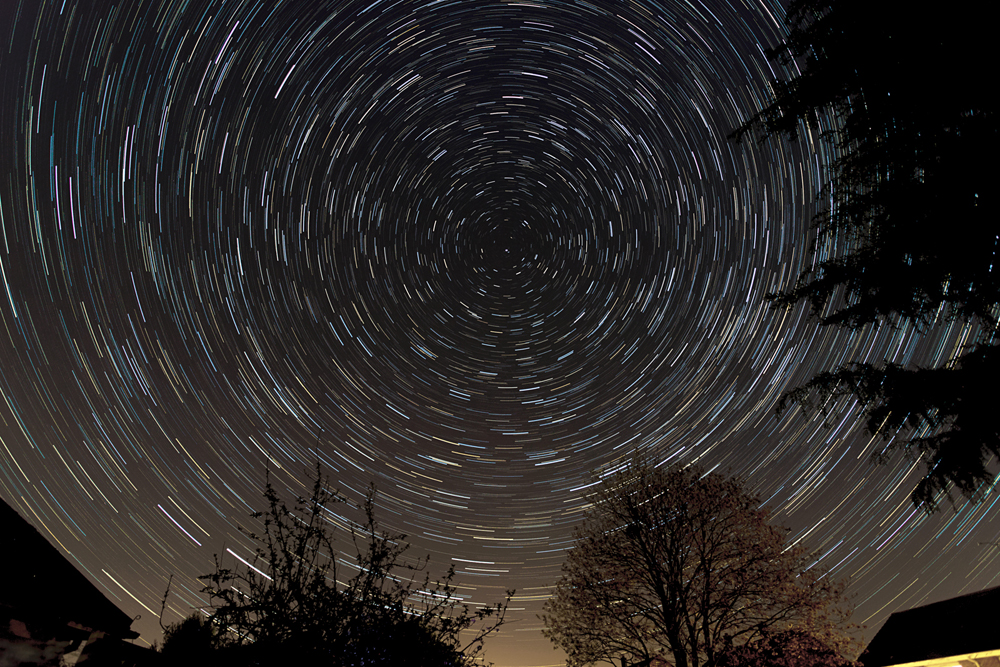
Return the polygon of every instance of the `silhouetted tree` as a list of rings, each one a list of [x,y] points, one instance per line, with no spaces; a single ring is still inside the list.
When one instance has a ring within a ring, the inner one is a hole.
[[[405,536],[380,531],[374,517],[374,488],[370,491],[362,508],[364,520],[356,524],[333,512],[333,506],[347,501],[331,490],[318,470],[310,498],[300,498],[289,509],[268,480],[265,491],[267,510],[251,515],[261,522],[261,532],[244,532],[259,545],[254,559],[225,568],[217,556],[215,572],[203,576],[209,598],[211,640],[216,659],[231,665],[311,664],[433,667],[473,665],[485,638],[502,625],[508,602],[474,610],[461,603],[452,582],[455,570],[451,569],[441,582],[432,582],[427,574],[419,582],[414,576],[427,565],[426,559],[407,562]],[[357,557],[353,568],[338,567],[338,535],[353,542]],[[173,639],[197,634],[194,620],[188,618],[176,633],[166,635],[162,652],[167,656],[173,649]],[[466,630],[473,630],[470,637],[462,638]]]
[[[799,74],[774,84],[772,102],[733,133],[736,140],[749,133],[796,135],[803,123],[815,129],[822,127],[836,157],[823,195],[829,205],[816,216],[817,240],[813,261],[791,288],[769,296],[778,307],[808,302],[821,324],[857,329],[869,324],[926,328],[952,321],[972,327],[965,349],[938,368],[906,368],[868,362],[849,364],[819,376],[784,396],[779,411],[791,400],[822,411],[833,396],[848,395],[860,400],[869,430],[898,440],[926,464],[926,474],[913,492],[914,503],[934,510],[941,494],[953,487],[971,497],[993,478],[986,466],[990,457],[1000,457],[1000,421],[988,418],[989,379],[997,367],[997,332],[1000,303],[1000,227],[996,203],[998,130],[995,97],[985,65],[991,61],[992,28],[974,5],[956,12],[915,12],[909,3],[854,0],[791,0],[786,18],[790,33],[785,44],[768,55]]]
[[[175,665],[187,667],[207,667],[214,664],[212,655],[217,643],[217,628],[210,623],[203,615],[197,613],[166,627],[160,651],[169,665]]]
[[[768,629],[804,628],[832,632],[846,621],[849,611],[842,596],[843,584],[828,576],[801,544],[787,544],[785,530],[769,525],[769,514],[758,496],[747,492],[739,481],[692,466],[658,469],[638,462],[602,480],[563,567],[563,575],[544,611],[545,635],[566,653],[569,667],[601,662],[629,665],[646,661],[680,667],[712,666],[726,642],[741,644],[759,637]]]
[[[835,649],[817,637],[801,630],[787,630],[776,632],[765,630],[759,638],[739,646],[727,646],[720,654],[714,667],[860,667],[859,663],[845,658]]]

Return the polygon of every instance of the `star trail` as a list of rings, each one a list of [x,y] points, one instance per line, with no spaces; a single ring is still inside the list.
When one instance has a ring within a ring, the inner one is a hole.
[[[0,8],[0,160],[0,281],[0,493],[127,613],[148,643],[159,639],[157,616],[168,576],[176,575],[166,623],[203,604],[196,576],[212,570],[212,553],[249,559],[252,545],[237,529],[260,504],[266,470],[286,497],[307,492],[317,462],[347,497],[360,501],[371,481],[378,487],[377,517],[441,571],[455,564],[461,593],[469,604],[489,604],[516,587],[509,624],[487,643],[486,657],[503,666],[560,664],[536,617],[556,579],[595,469],[614,465],[638,451],[662,461],[691,461],[744,476],[836,576],[851,577],[858,622],[874,628],[895,610],[999,584],[996,498],[925,517],[908,500],[920,468],[900,455],[878,468],[869,460],[888,444],[863,434],[853,405],[837,405],[825,419],[794,409],[776,419],[773,407],[782,392],[848,360],[939,364],[956,355],[972,331],[944,323],[922,334],[906,327],[847,332],[819,329],[804,310],[772,311],[763,297],[791,282],[812,258],[810,225],[831,156],[818,128],[805,128],[798,140],[734,144],[726,136],[765,104],[778,72],[763,51],[782,42],[783,8],[771,0],[344,0],[329,2],[19,0]]]

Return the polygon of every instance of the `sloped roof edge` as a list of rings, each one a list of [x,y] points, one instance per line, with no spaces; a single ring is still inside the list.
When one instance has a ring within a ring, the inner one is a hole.
[[[1000,648],[1000,635],[996,632],[1000,624],[1000,586],[893,613],[875,636],[859,659],[865,667],[884,667],[977,653],[991,653]]]
[[[0,590],[0,604],[61,624],[73,623],[124,638],[136,638],[138,634],[130,629],[133,618],[121,610],[47,540],[37,529],[6,502],[0,501],[0,525],[4,527],[5,545],[8,576]]]

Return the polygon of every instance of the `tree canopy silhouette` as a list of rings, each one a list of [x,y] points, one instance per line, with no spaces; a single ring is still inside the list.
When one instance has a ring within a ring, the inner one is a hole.
[[[772,525],[759,497],[746,491],[739,481],[695,467],[659,469],[638,463],[604,479],[591,499],[592,503],[563,566],[563,574],[545,608],[543,633],[566,653],[569,667],[601,662],[627,664],[659,662],[681,667],[713,666],[723,648],[759,639],[765,631],[795,628],[836,636],[850,612],[842,596],[844,584],[831,578],[801,544],[787,544],[785,530]]]
[[[767,630],[759,638],[740,646],[730,646],[723,650],[713,667],[862,667],[859,663],[843,657],[841,653],[817,637],[801,630],[789,630],[774,632]]]
[[[336,505],[349,506],[345,498],[330,490],[318,467],[310,498],[300,498],[289,508],[268,479],[264,495],[268,508],[251,516],[260,522],[260,532],[244,531],[258,546],[253,560],[238,559],[234,567],[225,567],[217,555],[215,571],[202,577],[209,600],[207,622],[189,619],[167,629],[162,651],[165,657],[184,657],[184,664],[194,664],[200,650],[210,647],[212,664],[248,665],[297,664],[465,667],[475,664],[486,637],[502,626],[511,590],[505,602],[472,610],[462,603],[452,582],[453,568],[438,582],[432,582],[428,574],[418,581],[415,577],[426,567],[428,561],[403,558],[409,548],[403,535],[381,531],[374,517],[374,487],[360,509],[363,519],[352,523]],[[353,565],[339,556],[346,540],[357,551]]]
[[[810,408],[827,406],[831,398],[850,395],[860,401],[868,430],[900,443],[925,464],[925,474],[912,494],[914,503],[934,510],[941,495],[953,488],[974,497],[993,477],[988,468],[990,457],[1000,457],[1000,421],[991,418],[991,389],[1000,365],[997,332],[1000,303],[1000,237],[996,201],[998,131],[995,99],[985,65],[993,60],[989,23],[967,11],[915,12],[908,3],[854,0],[791,0],[786,19],[790,32],[785,44],[767,55],[799,74],[774,84],[772,102],[734,132],[735,140],[751,134],[796,136],[802,125],[823,128],[836,156],[823,194],[829,205],[816,216],[817,239],[813,261],[790,288],[769,296],[778,307],[807,302],[821,324],[857,329],[869,325],[911,325],[924,330],[950,322],[968,327],[965,347],[937,367],[921,368],[867,362],[850,363],[820,375],[784,396],[779,411],[792,400]]]

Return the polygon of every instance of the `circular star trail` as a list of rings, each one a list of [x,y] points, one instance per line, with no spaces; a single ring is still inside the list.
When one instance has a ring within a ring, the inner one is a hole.
[[[535,618],[556,578],[595,471],[639,453],[663,461],[694,461],[742,475],[838,576],[852,576],[860,623],[877,624],[896,609],[996,584],[997,523],[990,502],[927,518],[912,510],[907,496],[920,471],[903,459],[875,468],[868,458],[886,446],[861,434],[852,405],[839,406],[825,419],[772,411],[778,395],[815,373],[851,360],[939,363],[956,354],[970,332],[943,326],[923,335],[907,330],[820,331],[803,310],[772,311],[763,297],[789,284],[811,259],[810,222],[831,155],[814,127],[797,140],[734,145],[726,136],[765,104],[776,76],[763,52],[782,41],[782,8],[769,0],[690,2],[539,0],[80,3],[18,2],[0,11],[0,118],[4,174],[0,187],[2,360],[0,364],[0,485],[4,497],[64,550],[154,641],[159,602],[169,574],[177,574],[167,622],[201,604],[196,576],[212,569],[212,553],[251,554],[238,528],[259,505],[266,470],[286,496],[304,493],[317,463],[345,495],[358,501],[374,481],[382,525],[400,532],[441,571],[455,564],[461,593],[470,604],[491,603],[516,587],[511,624],[487,645],[487,657],[502,665],[558,664]]]

